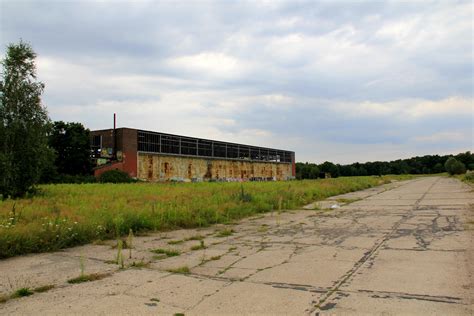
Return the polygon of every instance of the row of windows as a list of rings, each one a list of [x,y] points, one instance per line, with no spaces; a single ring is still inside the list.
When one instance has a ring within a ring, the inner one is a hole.
[[[138,131],[138,151],[162,153],[184,155],[222,158],[254,160],[278,162],[291,162],[291,152],[279,150],[235,144],[185,137],[150,132]]]

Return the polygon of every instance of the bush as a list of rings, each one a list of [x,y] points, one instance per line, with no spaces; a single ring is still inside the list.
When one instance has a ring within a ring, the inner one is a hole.
[[[106,183],[128,183],[133,182],[133,180],[128,174],[128,173],[118,170],[110,170],[101,174],[99,178],[99,182]]]
[[[474,182],[474,172],[472,171],[468,171],[464,177],[464,180],[468,182]]]
[[[461,162],[457,160],[453,157],[449,157],[445,163],[445,168],[447,172],[451,175],[458,174],[464,174],[466,171],[465,165]]]

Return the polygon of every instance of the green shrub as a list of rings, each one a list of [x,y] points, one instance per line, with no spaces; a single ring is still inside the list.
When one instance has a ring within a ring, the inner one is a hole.
[[[474,173],[473,171],[469,171],[465,174],[464,179],[465,181],[470,182],[474,182]]]
[[[451,175],[458,174],[462,174],[466,172],[466,170],[465,165],[461,162],[457,160],[453,157],[449,157],[445,163],[445,168],[447,172]]]
[[[128,173],[118,170],[110,170],[101,174],[99,178],[99,182],[106,183],[129,183],[133,181],[133,180],[128,174]]]

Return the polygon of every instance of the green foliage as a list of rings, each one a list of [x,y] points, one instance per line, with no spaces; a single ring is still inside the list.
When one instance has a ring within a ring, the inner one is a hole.
[[[4,81],[0,85],[0,172],[0,195],[4,198],[11,197],[15,198],[23,196],[29,192],[33,192],[34,186],[38,183],[43,169],[47,168],[53,154],[47,144],[47,134],[50,128],[50,123],[46,109],[42,106],[40,98],[44,88],[44,84],[37,81],[35,62],[36,55],[32,48],[29,44],[20,41],[20,43],[7,45],[6,59],[2,60]]]
[[[464,181],[474,183],[474,172],[472,171],[468,171],[465,175],[463,179]]]
[[[451,155],[440,156],[438,155],[427,155],[420,157],[416,157],[400,160],[402,159],[386,162],[380,161],[361,163],[355,163],[348,165],[341,165],[328,162],[319,165],[308,163],[296,163],[296,175],[297,179],[317,179],[319,172],[330,173],[332,177],[343,176],[357,176],[393,174],[397,175],[404,174],[433,174],[446,172],[444,165],[448,158],[452,157]],[[458,154],[454,158],[465,165],[470,170],[474,170],[474,154],[469,151]]]
[[[231,236],[234,232],[234,230],[232,229],[225,229],[223,230],[222,230],[216,233],[216,237],[226,237]]]
[[[179,256],[180,254],[181,253],[177,250],[170,249],[166,249],[158,248],[150,251],[157,254],[163,254],[167,256],[168,257]]]
[[[208,248],[205,245],[203,240],[200,240],[200,244],[196,245],[191,247],[190,249],[194,251],[196,250],[200,250]]]
[[[252,200],[252,195],[249,193],[245,192],[243,185],[242,184],[239,195],[239,200],[243,202],[251,202]]]
[[[466,171],[465,165],[464,164],[453,157],[449,157],[451,158],[448,158],[444,165],[446,170],[450,175],[461,174],[465,173]]]
[[[108,170],[110,171],[106,171],[100,175],[99,180],[100,182],[105,183],[128,183],[133,182],[133,180],[128,174],[128,173],[118,170]]]
[[[109,273],[105,273],[101,274],[97,273],[93,273],[95,274],[81,275],[78,277],[70,279],[67,282],[71,284],[76,284],[80,283],[93,281],[100,280],[106,277],[112,275]]]
[[[55,161],[54,165],[58,174],[61,175],[90,175],[92,171],[92,166],[90,158],[90,139],[89,130],[84,127],[81,123],[73,123],[75,122],[66,123],[62,121],[57,121],[53,123],[51,132],[48,136],[48,141],[49,145],[55,152]]]
[[[409,179],[409,176],[390,176],[386,177],[343,177],[336,179],[327,179],[284,182],[209,183],[188,183],[172,184],[160,183],[104,184],[67,184],[43,185],[39,187],[42,193],[30,199],[6,200],[0,203],[0,259],[27,253],[52,251],[98,240],[126,238],[131,228],[136,235],[147,231],[162,231],[179,228],[191,228],[220,223],[225,223],[249,216],[278,209],[280,205],[282,210],[293,209],[312,202],[332,196],[366,188],[387,182],[391,179]],[[246,192],[252,192],[252,200],[246,204],[235,198],[242,184]],[[203,236],[195,235],[185,240],[200,240]]]
[[[188,266],[183,266],[181,267],[180,267],[172,269],[168,269],[167,271],[172,273],[183,274],[189,274],[190,272],[190,270]]]
[[[25,287],[17,290],[13,293],[12,298],[16,298],[29,296],[34,294],[34,292],[29,288]]]

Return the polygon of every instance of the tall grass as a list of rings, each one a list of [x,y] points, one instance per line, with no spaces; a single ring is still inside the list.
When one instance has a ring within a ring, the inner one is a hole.
[[[177,228],[203,227],[216,223],[224,223],[258,213],[267,212],[277,208],[288,209],[296,208],[305,204],[331,196],[348,192],[367,188],[387,182],[396,176],[360,177],[282,182],[212,183],[181,183],[83,184],[55,184],[40,186],[41,194],[28,199],[0,201],[0,259],[26,253],[50,251],[87,243],[95,240],[114,238],[128,234],[130,229],[137,233],[153,230],[165,230]]]

